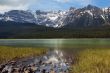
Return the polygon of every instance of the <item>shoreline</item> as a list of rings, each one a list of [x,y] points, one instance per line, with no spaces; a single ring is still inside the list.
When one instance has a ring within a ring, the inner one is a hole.
[[[21,73],[25,72],[24,73],[28,71],[29,72],[34,73],[32,72],[36,73],[39,72],[40,73],[44,73],[48,72],[51,73],[51,71],[55,72],[59,72],[57,73],[62,72],[68,73],[70,67],[70,63],[68,61],[67,62],[65,57],[64,59],[63,52],[62,51],[56,50],[51,50],[49,51],[45,54],[41,56],[29,58],[24,59],[17,61],[11,61],[8,63],[4,65],[1,65],[0,68],[1,72],[9,71],[7,72],[11,73],[18,72],[18,73],[22,72]]]
[[[38,56],[42,55],[46,53],[47,49],[39,48],[25,47],[16,47],[4,46],[0,46],[0,64],[3,63],[5,63],[12,60],[16,60],[26,58],[35,57],[33,56]]]

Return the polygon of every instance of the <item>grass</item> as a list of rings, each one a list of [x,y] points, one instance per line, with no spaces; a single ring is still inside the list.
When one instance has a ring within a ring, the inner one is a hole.
[[[0,46],[0,64],[3,63],[7,62],[11,60],[16,59],[14,60],[27,57],[38,56],[46,53],[46,49],[38,48],[31,48],[27,47],[29,48],[25,47],[12,47],[4,46]]]
[[[65,52],[69,52],[68,56],[69,55],[70,57],[70,54],[73,58],[73,62],[74,61],[72,66],[72,70],[71,73],[110,73],[110,49],[102,49],[104,48],[96,49],[97,48],[91,49],[81,49],[75,48],[77,49],[63,49],[67,51]],[[34,56],[38,56],[46,53],[46,49],[36,48],[31,48],[27,47],[29,48],[24,47],[20,48],[22,47],[12,47],[0,46],[0,63],[6,62],[10,60],[15,59]]]
[[[81,49],[83,50],[79,50],[79,52],[77,51],[77,54],[73,54],[75,55],[71,54],[73,55],[74,59],[74,64],[73,64],[71,73],[110,73],[110,49]],[[76,50],[77,49],[73,50],[74,51],[76,51]]]

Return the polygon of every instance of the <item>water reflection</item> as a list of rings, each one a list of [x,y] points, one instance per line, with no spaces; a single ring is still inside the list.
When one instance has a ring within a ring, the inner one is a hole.
[[[89,48],[96,47],[102,47],[100,48],[105,47],[103,48],[108,47],[110,47],[110,39],[1,39],[0,41],[0,45],[3,46],[3,45],[14,46],[22,46],[20,47],[24,46],[29,47],[27,46],[32,47],[46,47],[49,48],[47,47],[52,48],[84,48],[82,47],[86,48],[85,47]]]
[[[3,39],[1,40],[0,41],[0,45],[14,46],[24,46],[29,47],[27,46],[34,47],[46,47],[55,48],[62,47],[63,39],[6,39],[8,40]]]

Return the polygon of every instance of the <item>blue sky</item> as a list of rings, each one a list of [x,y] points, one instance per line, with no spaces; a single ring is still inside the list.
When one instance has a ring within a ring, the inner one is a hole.
[[[30,6],[30,9],[35,9],[48,10],[59,10],[57,9],[65,10],[70,8],[71,6],[74,7],[78,8],[83,7],[89,4],[94,5],[100,7],[106,7],[110,6],[110,0],[39,0],[35,6],[34,4],[31,8]]]
[[[27,9],[35,11],[33,10],[40,10],[38,9],[43,10],[66,10],[70,8],[70,7],[74,7],[79,8],[83,7],[89,4],[94,5],[100,7],[104,7],[102,8],[107,7],[109,7],[110,5],[110,0],[0,0],[0,12],[3,12],[11,10],[29,10]]]

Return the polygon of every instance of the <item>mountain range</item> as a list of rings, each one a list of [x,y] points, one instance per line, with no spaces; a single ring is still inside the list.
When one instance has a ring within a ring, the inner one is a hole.
[[[110,7],[106,8],[100,8],[95,6],[89,5],[88,6],[81,8],[77,8],[79,9],[72,7],[68,10],[62,11],[61,10],[57,11],[46,11],[36,10],[36,12],[27,11],[19,10],[13,10],[3,13],[5,14],[0,14],[0,21],[4,21],[5,22],[9,21],[21,23],[33,23],[37,25],[41,25],[49,27],[59,28],[66,27],[83,27],[94,26],[92,27],[101,26],[110,25]]]
[[[55,11],[45,11],[37,10],[34,12],[27,10],[29,11],[19,10],[13,10],[3,13],[5,14],[0,14],[0,39],[9,38],[14,39],[12,38],[19,39],[27,39],[46,38],[110,38],[110,7],[105,8],[101,8],[91,5],[89,5],[82,8],[78,8],[70,7],[70,9],[69,10],[61,11],[63,10]]]

